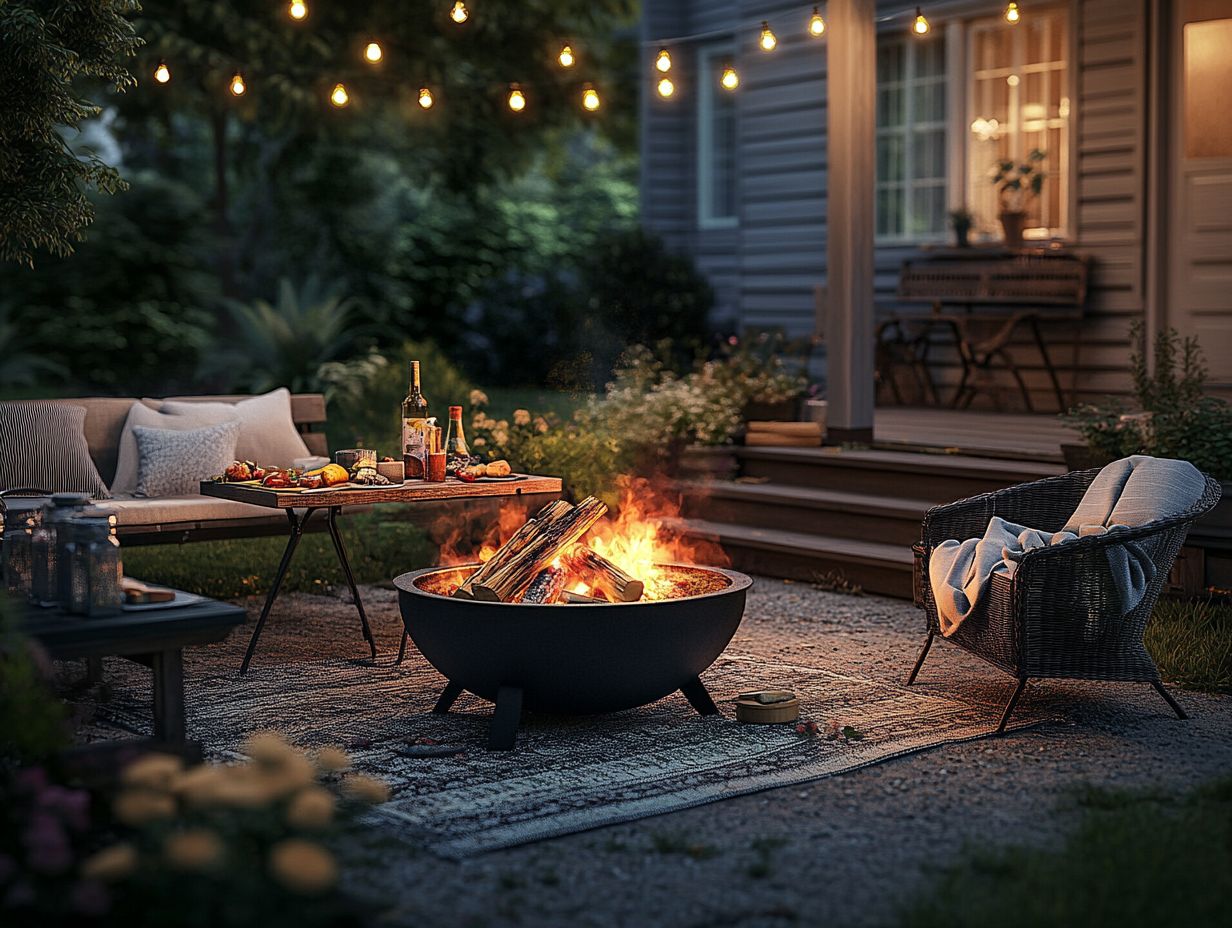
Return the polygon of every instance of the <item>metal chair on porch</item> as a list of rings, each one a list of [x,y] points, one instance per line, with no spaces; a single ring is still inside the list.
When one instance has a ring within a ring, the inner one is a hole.
[[[1203,496],[1187,510],[1175,516],[1111,533],[1029,551],[1022,559],[1013,578],[996,573],[976,609],[947,640],[1015,677],[1018,683],[1006,705],[997,730],[1002,733],[1029,680],[1043,678],[1150,682],[1181,719],[1188,717],[1161,682],[1158,670],[1143,643],[1145,627],[1191,524],[1214,507],[1222,495],[1219,482],[1208,476]],[[933,549],[945,540],[981,537],[993,516],[1049,531],[1061,529],[1098,473],[1098,468],[1022,484],[931,509],[924,518],[921,542],[915,546],[915,601],[927,614],[927,637],[906,685],[914,682],[941,627],[926,568]],[[1107,548],[1132,542],[1140,546],[1155,566],[1155,575],[1139,605],[1124,614],[1108,565]]]

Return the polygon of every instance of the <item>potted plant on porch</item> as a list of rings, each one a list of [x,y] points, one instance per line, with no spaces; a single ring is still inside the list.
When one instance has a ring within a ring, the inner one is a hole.
[[[1020,247],[1023,243],[1023,232],[1027,217],[1027,204],[1030,198],[1040,196],[1046,175],[1040,167],[1047,154],[1039,149],[1033,149],[1022,162],[1006,158],[993,163],[992,182],[997,188],[1000,207],[999,219],[1002,226],[1004,242],[1008,247]]]

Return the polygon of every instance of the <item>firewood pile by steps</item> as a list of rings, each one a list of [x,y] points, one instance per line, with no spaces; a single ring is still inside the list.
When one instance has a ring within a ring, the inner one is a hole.
[[[542,604],[570,604],[608,602],[635,602],[642,598],[646,585],[583,543],[582,539],[607,512],[607,506],[597,498],[589,497],[574,505],[560,499],[547,505],[521,527],[477,570],[452,594],[456,597],[491,602],[516,602]]]

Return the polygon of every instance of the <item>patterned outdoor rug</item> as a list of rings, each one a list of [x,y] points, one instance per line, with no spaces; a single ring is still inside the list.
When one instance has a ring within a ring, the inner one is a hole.
[[[726,717],[699,718],[679,694],[637,710],[591,718],[528,717],[522,724],[515,753],[489,753],[483,749],[492,706],[466,694],[448,715],[430,714],[443,680],[413,651],[400,667],[385,652],[376,662],[329,659],[254,668],[245,679],[230,670],[188,680],[189,731],[219,757],[234,757],[245,736],[259,728],[277,729],[300,745],[344,744],[360,767],[391,784],[393,800],[372,812],[375,820],[419,846],[446,857],[457,858],[842,773],[911,752],[985,736],[995,728],[1003,687],[966,697],[895,685],[752,653],[733,645],[703,678]],[[797,692],[805,718],[854,727],[864,739],[847,742],[798,735],[792,726],[740,725],[731,719],[730,697],[768,681]],[[103,722],[140,734],[148,733],[147,684],[131,666],[116,661],[116,696],[101,710]],[[442,758],[415,757],[415,747],[429,740],[463,748],[462,753]],[[1043,706],[1021,710],[1015,728],[1038,723]]]

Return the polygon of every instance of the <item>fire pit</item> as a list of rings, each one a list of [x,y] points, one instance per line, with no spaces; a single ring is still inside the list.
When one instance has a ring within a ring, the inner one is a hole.
[[[729,643],[740,623],[751,578],[733,571],[676,564],[655,564],[656,586],[672,593],[640,601],[574,605],[492,601],[460,597],[457,592],[481,567],[475,564],[458,567],[432,568],[402,574],[394,580],[407,633],[427,660],[449,680],[434,710],[446,713],[463,689],[497,704],[487,743],[490,750],[512,749],[522,709],[563,714],[591,714],[617,711],[650,703],[679,689],[700,714],[717,714],[717,708],[699,678]]]

